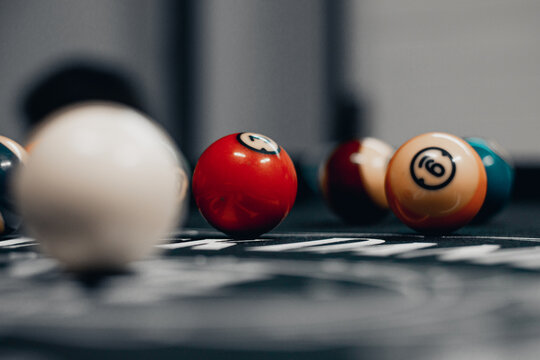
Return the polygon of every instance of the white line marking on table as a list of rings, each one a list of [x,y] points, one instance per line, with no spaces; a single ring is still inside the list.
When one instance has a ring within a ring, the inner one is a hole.
[[[31,238],[25,237],[19,237],[21,238],[17,238],[6,240],[0,241],[0,247],[6,246],[15,245],[26,243],[35,242],[35,240]]]
[[[317,245],[321,245],[334,243],[355,240],[359,238],[327,238],[327,239],[304,241],[302,242],[291,243],[272,245],[252,247],[246,250],[253,251],[277,252],[298,249]]]
[[[25,244],[13,245],[7,246],[4,248],[11,249],[15,249],[25,247],[39,246],[38,245],[37,243],[27,243]]]
[[[487,254],[480,258],[471,260],[473,263],[487,265],[510,263],[511,264],[518,264],[521,262],[534,260],[539,259],[540,261],[540,247],[528,247],[524,248],[517,248],[505,249],[499,250],[493,253]]]
[[[525,269],[535,270],[540,269],[540,258],[538,259],[532,259],[520,261],[510,264],[514,267]]]
[[[230,247],[234,246],[237,244],[231,242],[227,243],[223,242],[212,242],[214,243],[209,243],[201,245],[196,246],[191,249],[196,250],[219,250]]]
[[[499,249],[501,245],[482,244],[484,245],[461,247],[453,251],[441,254],[438,258],[443,261],[458,261],[469,260],[483,257]]]
[[[202,240],[187,241],[175,243],[157,245],[157,247],[170,250],[175,249],[186,248],[210,243],[223,242],[230,240],[231,239],[200,239]]]
[[[379,245],[355,250],[354,252],[360,255],[371,256],[384,257],[419,249],[439,245],[435,243],[426,243],[412,242],[414,243],[401,244],[397,244]]]
[[[350,243],[338,244],[318,246],[304,248],[293,250],[300,252],[310,252],[323,254],[339,252],[345,252],[354,250],[363,247],[377,245],[381,244],[386,242],[384,240],[376,239],[366,239],[361,241]]]
[[[497,250],[501,247],[498,245],[482,244],[484,245],[477,245],[454,247],[412,251],[412,252],[399,255],[400,258],[409,259],[430,256],[438,256],[439,260],[446,261],[457,261],[468,260],[482,257],[486,254]]]

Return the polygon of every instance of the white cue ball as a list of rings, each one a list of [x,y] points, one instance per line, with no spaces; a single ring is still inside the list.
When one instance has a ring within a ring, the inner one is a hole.
[[[184,210],[188,179],[186,174],[179,162],[180,156],[173,142],[163,130],[139,112],[120,104],[97,102],[86,102],[64,108],[49,116],[31,139],[27,165],[19,173],[16,179],[16,194],[18,206],[29,234],[38,240],[44,252],[55,258],[69,270],[82,271],[118,269],[127,263],[150,254],[163,236],[173,229]]]

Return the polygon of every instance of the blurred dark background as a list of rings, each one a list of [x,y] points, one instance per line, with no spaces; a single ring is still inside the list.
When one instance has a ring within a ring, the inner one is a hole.
[[[80,98],[106,98],[124,102],[142,109],[166,127],[190,161],[194,162],[207,145],[221,136],[238,131],[256,131],[272,137],[297,158],[322,144],[351,137],[368,135],[378,137],[396,146],[418,133],[435,130],[446,131],[465,136],[478,135],[494,138],[522,164],[536,164],[540,153],[538,142],[540,105],[540,42],[536,39],[540,29],[540,3],[533,0],[501,1],[448,1],[408,0],[398,3],[388,0],[182,0],[48,0],[0,1],[0,133],[23,142],[35,122],[58,104]]]

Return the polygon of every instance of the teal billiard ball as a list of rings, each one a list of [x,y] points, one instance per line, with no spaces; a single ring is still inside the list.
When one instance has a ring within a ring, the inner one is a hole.
[[[511,161],[502,148],[496,142],[482,138],[476,137],[469,137],[465,139],[474,149],[480,157],[485,168],[487,176],[487,191],[485,200],[481,209],[474,219],[474,222],[482,222],[488,220],[499,212],[509,201],[511,196],[514,180],[514,170]]]

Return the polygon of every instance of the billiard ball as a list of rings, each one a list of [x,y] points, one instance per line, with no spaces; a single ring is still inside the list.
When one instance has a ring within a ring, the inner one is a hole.
[[[144,115],[128,107],[113,103],[85,102],[63,108],[48,116],[43,125],[31,138],[32,148],[26,165],[16,176],[16,199],[28,233],[39,241],[44,252],[55,258],[67,269],[76,271],[115,270],[132,261],[151,253],[160,239],[174,227],[182,205],[181,193],[185,190],[187,178],[181,171],[178,152],[172,141],[164,131]]]
[[[374,138],[366,138],[353,140],[340,144],[330,155],[320,168],[320,187],[327,203],[334,212],[347,222],[355,224],[365,224],[381,219],[388,211],[388,205],[384,189],[384,180],[388,162],[393,152],[393,148],[384,142]]]
[[[487,179],[487,188],[486,197],[482,206],[479,212],[473,220],[473,222],[482,222],[487,220],[495,215],[509,202],[512,192],[514,177],[514,169],[508,156],[502,148],[496,142],[477,137],[469,137],[464,139],[471,145],[481,158],[486,171]]]
[[[234,238],[241,239],[254,238],[273,229],[288,215],[294,203],[297,190],[297,178],[294,166],[286,151],[271,139],[263,135],[248,132],[227,135],[212,144],[201,154],[194,171],[192,185],[195,201],[203,217],[215,228]]]
[[[385,189],[390,208],[399,219],[410,227],[421,232],[437,232],[442,233],[456,230],[471,221],[481,208],[485,197],[487,185],[486,172],[480,158],[474,149],[465,140],[449,134],[437,132],[433,132],[417,136],[408,141],[397,150],[389,163],[385,180]]]
[[[26,152],[23,147],[13,140],[0,135],[0,235],[5,235],[10,234],[18,230],[21,222],[21,218],[17,213],[14,207],[13,192],[12,185],[14,175],[18,168],[23,165],[26,160]]]

